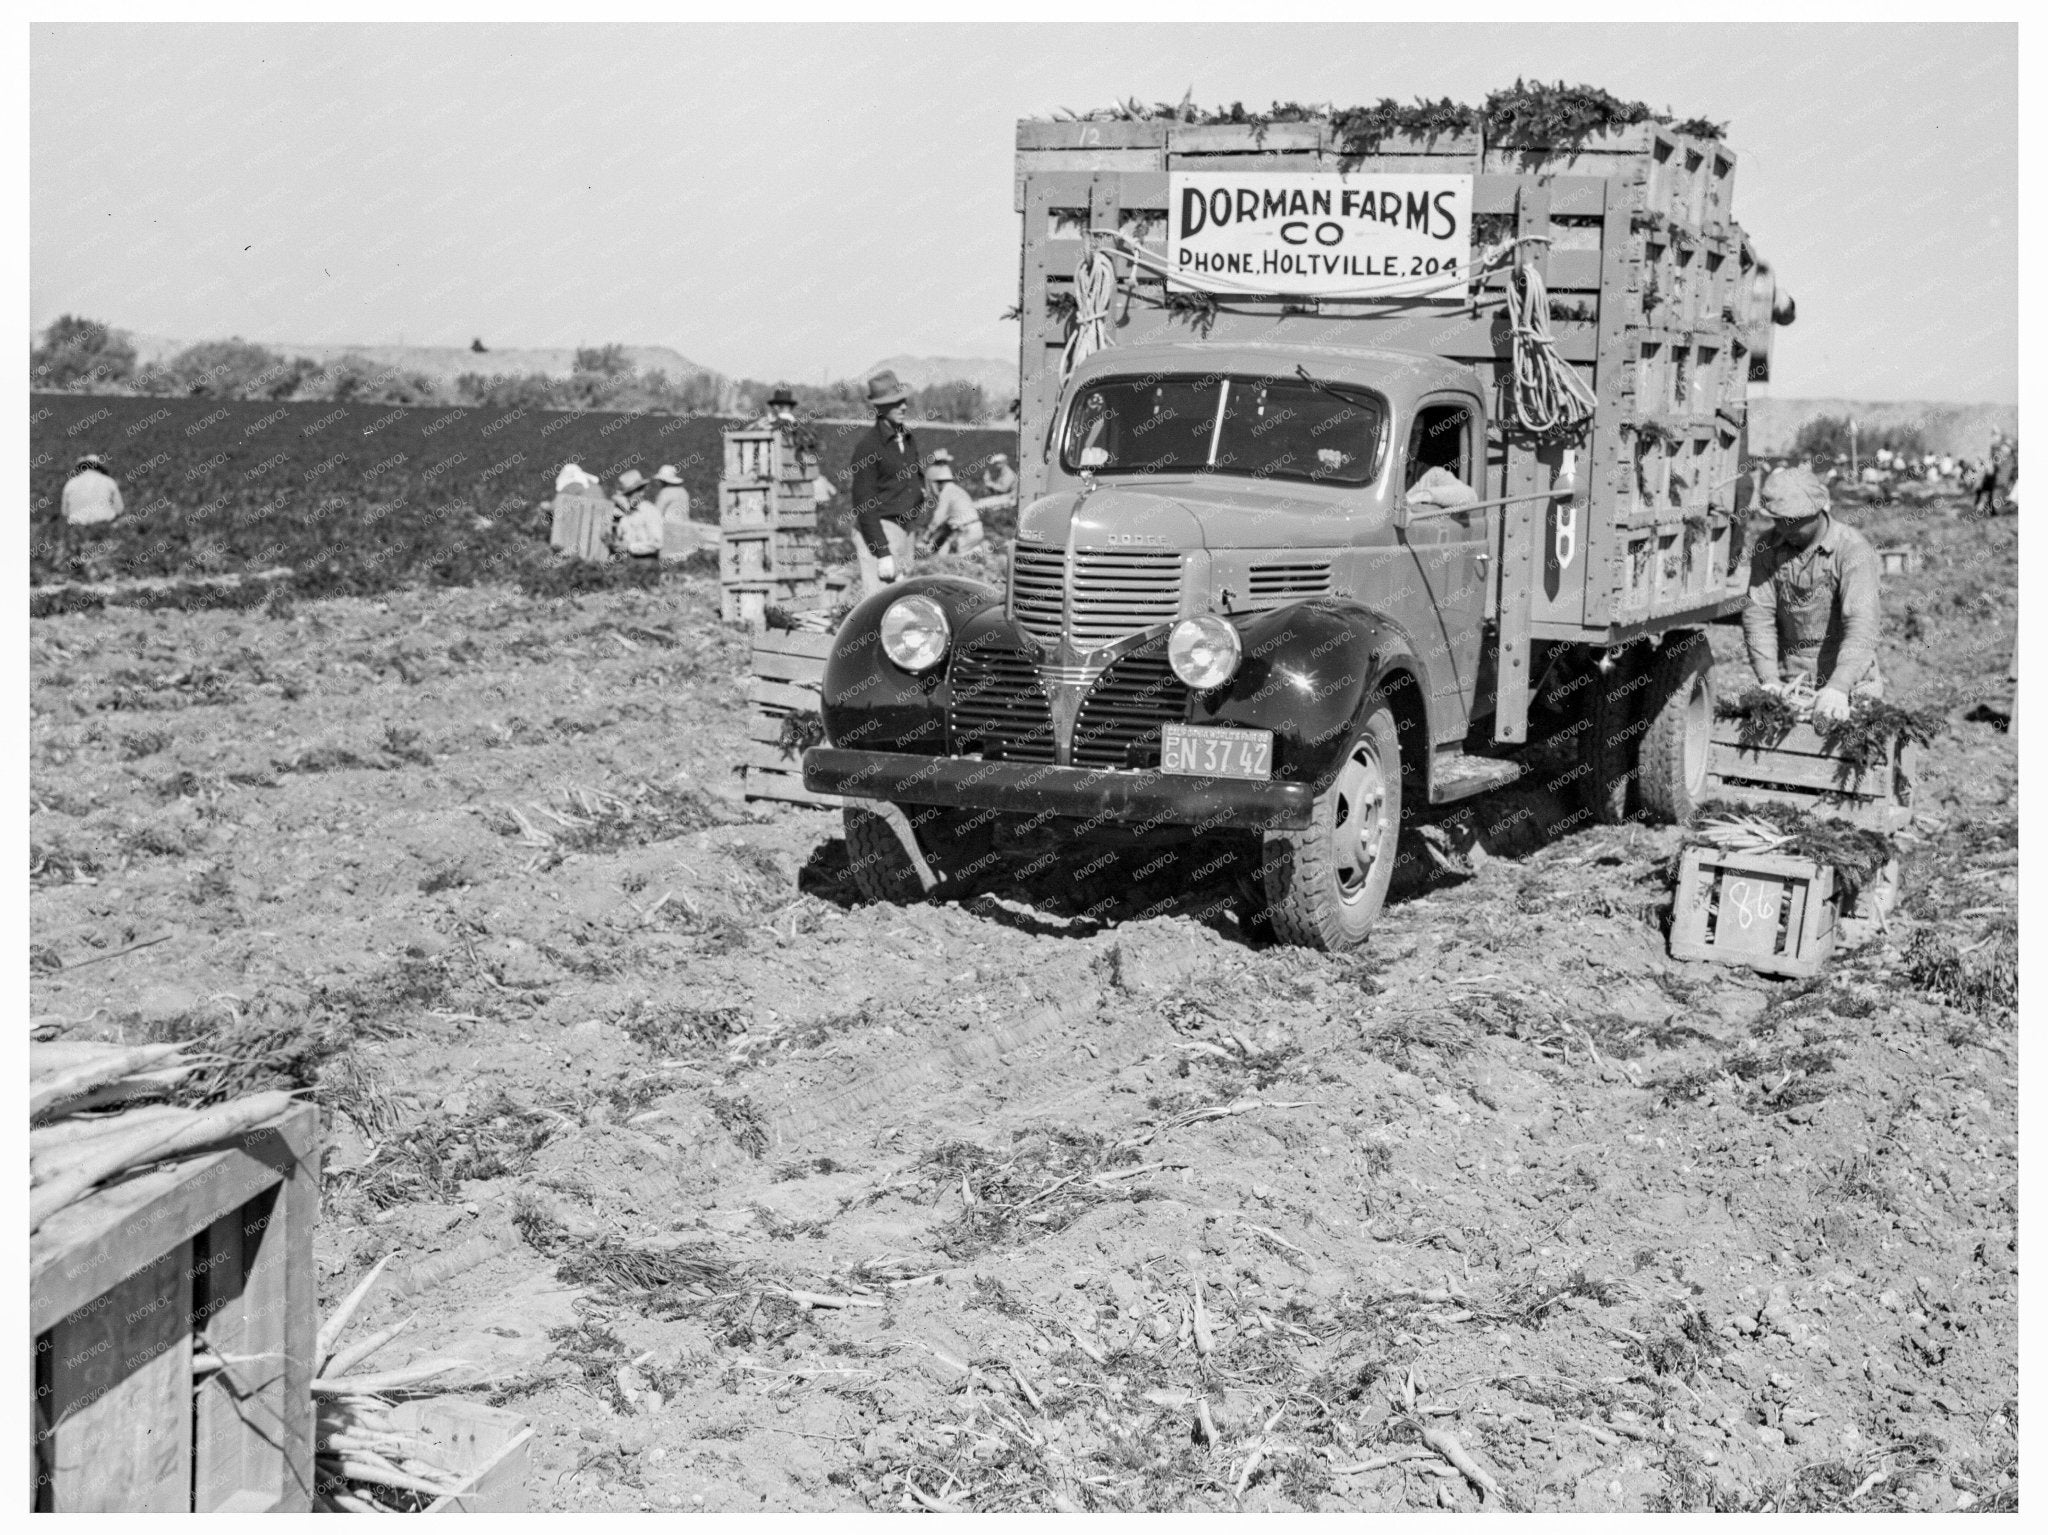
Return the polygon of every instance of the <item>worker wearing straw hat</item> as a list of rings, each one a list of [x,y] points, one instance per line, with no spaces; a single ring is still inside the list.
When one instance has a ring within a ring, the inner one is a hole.
[[[956,481],[950,451],[940,448],[932,456],[926,476],[936,500],[931,522],[925,536],[925,547],[929,553],[965,554],[985,543],[985,535],[977,506]]]
[[[859,556],[864,590],[872,593],[908,574],[912,543],[911,532],[924,503],[922,463],[916,438],[907,425],[908,393],[892,371],[884,370],[867,380],[867,403],[876,415],[875,426],[855,443],[852,456],[852,501],[856,524],[856,551]]]
[[[1880,614],[1880,560],[1862,534],[1832,519],[1827,490],[1807,468],[1780,468],[1766,478],[1759,500],[1773,527],[1758,543],[1751,565],[1749,601],[1742,618],[1748,654],[1758,682],[1773,691],[1814,689],[1813,718],[1820,725],[1846,720],[1852,696],[1880,698],[1884,686],[1875,656]]]

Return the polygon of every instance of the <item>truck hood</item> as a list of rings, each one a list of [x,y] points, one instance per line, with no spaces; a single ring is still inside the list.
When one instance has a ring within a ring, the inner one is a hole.
[[[1327,547],[1372,541],[1373,532],[1384,530],[1388,520],[1372,486],[1343,489],[1220,476],[1133,485],[1107,485],[1089,494],[1063,491],[1044,496],[1027,507],[1019,521],[1019,538],[1064,548],[1071,532],[1074,546],[1087,549],[1175,550]]]

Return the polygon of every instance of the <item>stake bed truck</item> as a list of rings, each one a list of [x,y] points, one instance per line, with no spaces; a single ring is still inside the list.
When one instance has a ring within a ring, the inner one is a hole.
[[[1016,849],[1240,839],[1256,857],[1246,912],[1286,942],[1340,949],[1362,941],[1383,903],[1405,806],[1442,804],[1512,782],[1543,742],[1593,818],[1683,817],[1705,787],[1714,698],[1704,624],[1740,609],[1747,562],[1737,491],[1748,380],[1767,377],[1771,324],[1788,319],[1769,272],[1729,213],[1735,157],[1719,142],[1643,123],[1561,146],[1490,148],[1475,132],[1347,146],[1328,122],[1252,125],[1080,121],[1019,124],[1016,203],[1023,220],[1020,513],[1006,591],[950,577],[911,578],[867,597],[844,620],[825,672],[822,744],[803,759],[808,787],[843,796],[854,878],[875,899],[961,884]]]

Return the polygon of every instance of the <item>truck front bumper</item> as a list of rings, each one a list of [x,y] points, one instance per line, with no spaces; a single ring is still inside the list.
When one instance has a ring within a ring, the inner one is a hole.
[[[1101,770],[819,746],[803,753],[804,783],[813,792],[905,803],[938,805],[1159,826],[1182,825],[1204,829],[1299,830],[1310,824],[1315,793],[1309,784],[1260,782],[1164,774],[1156,770]]]

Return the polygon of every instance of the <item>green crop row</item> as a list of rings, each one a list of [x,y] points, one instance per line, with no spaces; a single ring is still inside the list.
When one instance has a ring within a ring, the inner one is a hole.
[[[290,567],[298,594],[370,593],[405,584],[465,584],[509,580],[553,590],[564,580],[546,541],[548,500],[558,468],[571,460],[610,483],[627,470],[677,466],[698,519],[715,520],[722,431],[737,423],[718,418],[508,409],[422,408],[351,404],[35,394],[31,396],[31,581],[41,583],[92,574],[103,577],[192,576]],[[121,485],[127,513],[109,529],[82,537],[61,524],[61,490],[79,455],[98,452]],[[840,489],[820,520],[828,554],[844,551],[851,447],[865,428],[853,423],[817,423],[824,472]],[[948,446],[970,482],[991,452],[1016,453],[1012,431],[919,427],[925,450]]]

